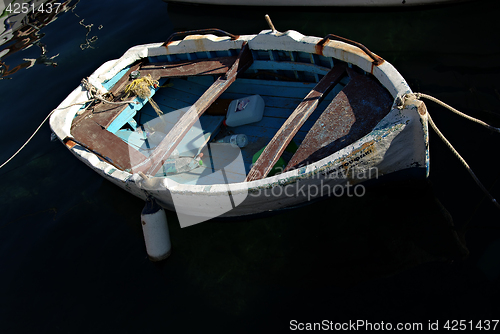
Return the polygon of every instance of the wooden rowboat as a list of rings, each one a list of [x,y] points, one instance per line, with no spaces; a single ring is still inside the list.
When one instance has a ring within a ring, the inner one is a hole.
[[[348,195],[362,196],[363,184],[389,175],[427,177],[429,164],[427,113],[422,101],[402,98],[412,90],[393,66],[358,43],[333,35],[322,38],[305,36],[295,31],[279,32],[273,29],[254,35],[237,36],[218,30],[176,33],[165,42],[132,47],[121,58],[104,63],[59,105],[50,120],[52,130],[74,155],[105,178],[144,200],[152,196],[161,206],[177,212],[182,227],[216,217],[246,216],[300,205],[322,197]],[[260,96],[264,103],[263,114],[259,121],[231,127],[224,124],[226,113],[234,112],[235,101],[244,108],[253,96]],[[125,89],[142,78],[149,78],[149,97],[126,96]],[[245,147],[219,142],[223,136],[245,134],[249,142]]]

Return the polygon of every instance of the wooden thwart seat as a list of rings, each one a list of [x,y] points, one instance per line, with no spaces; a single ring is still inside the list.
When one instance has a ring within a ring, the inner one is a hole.
[[[150,74],[154,81],[160,78],[173,78],[190,76],[211,75],[221,75],[226,73],[236,61],[237,56],[230,56],[228,57],[221,57],[206,59],[201,59],[181,61],[172,63],[167,62],[155,63],[151,63],[141,66],[140,70],[142,78]]]
[[[345,64],[341,63],[333,67],[318,83],[302,101],[282,126],[271,140],[255,163],[247,176],[246,181],[251,181],[260,179],[266,177],[281,156],[283,152],[300,128],[314,111],[323,99],[341,79],[345,72],[346,68]]]

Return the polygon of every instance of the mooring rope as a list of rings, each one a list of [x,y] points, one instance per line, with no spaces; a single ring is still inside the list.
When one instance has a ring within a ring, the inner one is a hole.
[[[441,132],[437,127],[433,121],[429,113],[427,113],[429,123],[438,136],[454,154],[464,166],[467,170],[476,183],[485,194],[493,203],[500,210],[500,205],[497,201],[489,192],[486,188],[480,181],[462,156],[458,152]],[[461,112],[441,101],[429,95],[420,93],[416,93],[412,94],[408,94],[404,96],[404,101],[412,96],[418,99],[423,98],[430,100],[440,105],[465,118],[482,125],[489,129],[500,133],[500,129],[492,126],[478,119],[472,117]]]
[[[117,104],[115,105],[124,104],[131,104],[129,103],[139,104],[139,102],[135,101],[119,101],[115,102],[106,100],[103,95],[99,93],[98,89],[89,82],[88,79],[84,78],[81,82],[82,84],[87,90],[89,94],[91,99],[88,100],[83,103],[91,102],[95,100],[98,100],[104,103],[111,104]]]
[[[103,96],[99,94],[97,88],[90,84],[88,80],[84,78],[82,81],[82,85],[86,88],[91,98],[91,99],[84,101],[71,104],[63,107],[59,107],[51,111],[42,122],[35,131],[21,147],[8,159],[1,165],[0,164],[0,169],[4,167],[8,163],[16,156],[20,153],[23,148],[27,145],[38,132],[44,124],[56,110],[61,109],[65,109],[77,105],[83,105],[90,102],[97,100],[101,101],[105,103],[114,104],[128,104],[133,103],[137,104],[140,102],[134,101],[124,101],[114,102],[105,100]]]
[[[7,163],[11,161],[23,148],[27,145],[40,129],[42,126],[47,120],[55,111],[57,109],[53,109],[55,110],[52,110],[38,127],[35,131],[23,145],[6,161],[0,166],[0,168],[4,167]]]
[[[477,123],[480,124],[493,131],[500,133],[500,128],[494,127],[480,120],[463,113],[443,102],[429,95],[421,93],[416,93],[414,94],[417,99],[424,98],[432,101],[446,108],[460,116]]]

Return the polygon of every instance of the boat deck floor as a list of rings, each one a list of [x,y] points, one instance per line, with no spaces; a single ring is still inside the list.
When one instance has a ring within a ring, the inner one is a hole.
[[[256,79],[243,76],[236,79],[222,94],[214,104],[224,105],[226,101],[237,99],[253,95],[260,95],[265,103],[263,118],[258,122],[235,127],[221,126],[224,116],[215,116],[208,111],[200,117],[200,121],[190,133],[196,139],[189,142],[191,146],[183,149],[181,156],[196,156],[200,151],[204,153],[201,166],[190,171],[176,174],[168,174],[169,178],[180,183],[189,184],[212,184],[244,181],[252,166],[254,155],[269,144],[278,131],[303,100],[316,86],[315,82],[292,81],[270,80]],[[99,107],[99,112],[89,111],[73,120],[72,133],[76,141],[83,144],[90,143],[87,147],[122,169],[128,169],[135,162],[148,156],[162,138],[155,143],[147,137],[147,126],[159,120],[165,124],[165,119],[172,115],[179,115],[181,110],[194,104],[217,79],[218,75],[206,75],[164,79],[160,79],[160,87],[152,97],[165,116],[159,116],[150,104],[144,100],[142,109],[128,108],[105,105]],[[293,142],[299,148],[291,163],[298,166],[314,155],[314,162],[326,156],[364,136],[389,112],[392,99],[387,91],[375,80],[368,75],[360,74],[349,68],[348,73],[325,97],[293,137]],[[229,134],[245,134],[248,138],[248,145],[241,149],[243,165],[237,166],[228,161],[228,166],[222,175],[213,164],[221,166],[220,162],[213,161],[210,146],[205,146],[206,142],[215,141]],[[129,68],[124,76],[114,85],[113,89],[120,93],[127,81],[128,73],[135,68]],[[174,116],[168,125],[158,132],[164,136],[174,127],[176,121]],[[287,164],[293,154],[285,151],[282,156]],[[168,175],[164,167],[155,175],[160,176]],[[325,133],[324,123],[328,124]],[[113,156],[113,161],[107,156]]]
[[[218,135],[212,138],[216,140],[229,134],[245,134],[248,138],[248,145],[241,149],[244,164],[245,174],[239,173],[234,170],[225,170],[229,182],[239,182],[244,180],[251,167],[253,155],[266,146],[302,100],[314,87],[316,83],[290,82],[239,78],[221,95],[220,99],[237,99],[247,96],[258,94],[264,99],[265,105],[263,118],[258,122],[240,126],[223,128]],[[200,76],[198,77],[176,78],[170,80],[168,86],[157,91],[153,98],[160,108],[165,114],[194,104],[200,95],[214,82],[214,78],[210,76]],[[209,152],[205,148],[203,160],[205,168],[197,168],[188,173],[168,176],[175,181],[184,183],[207,184],[212,184],[213,179],[208,175],[212,172]],[[295,144],[300,145],[310,129],[326,107],[350,79],[347,77],[329,93],[311,116],[300,129],[293,139]],[[143,124],[149,122],[158,117],[151,105],[147,104],[136,117],[137,124]],[[218,116],[202,115],[202,123],[210,119]],[[221,175],[212,175],[219,180]]]

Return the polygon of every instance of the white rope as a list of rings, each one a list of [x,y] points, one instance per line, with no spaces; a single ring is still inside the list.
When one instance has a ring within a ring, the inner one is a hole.
[[[111,104],[119,105],[122,104],[128,104],[132,103],[135,104],[139,104],[139,102],[135,101],[121,101],[115,102],[106,100],[101,94],[98,94],[98,89],[89,82],[88,79],[84,78],[83,80],[82,78],[82,84],[87,90],[91,98],[91,99],[85,102],[90,102],[96,99],[104,103]]]
[[[27,145],[40,129],[42,126],[53,113],[57,109],[55,109],[51,111],[44,120],[38,127],[35,131],[29,138],[21,147],[21,148],[5,162],[0,166],[0,168],[4,167],[7,163],[11,161],[23,148]]]
[[[133,103],[138,104],[138,101],[127,101],[113,102],[105,100],[100,94],[97,94],[97,89],[89,83],[87,79],[83,79],[82,82],[83,86],[88,90],[91,99],[81,102],[74,103],[67,106],[57,108],[51,111],[42,122],[35,131],[21,147],[6,161],[0,166],[0,170],[2,168],[14,158],[28,144],[37,133],[43,125],[56,110],[68,108],[72,106],[78,105],[85,104],[89,102],[95,101],[95,99],[99,100],[105,103],[114,104],[126,104]]]
[[[463,113],[443,102],[429,95],[421,93],[415,93],[415,97],[418,99],[423,98],[425,98],[434,102],[446,108],[460,116],[482,125],[491,130],[500,133],[500,128],[497,128],[490,125],[480,120],[470,116]]]
[[[476,183],[485,194],[493,203],[500,210],[500,205],[497,201],[488,191],[480,181],[464,159],[440,131],[435,124],[432,119],[429,113],[427,113],[428,117],[428,121],[431,126],[438,136],[448,147],[460,161],[464,166],[467,170]],[[500,132],[500,129],[492,126],[482,121],[467,115],[455,109],[441,101],[431,96],[425,94],[419,93],[413,94],[417,98],[425,98],[437,103],[444,107],[461,116],[484,126],[491,130],[498,132]],[[412,94],[407,94],[403,99],[408,99]]]

